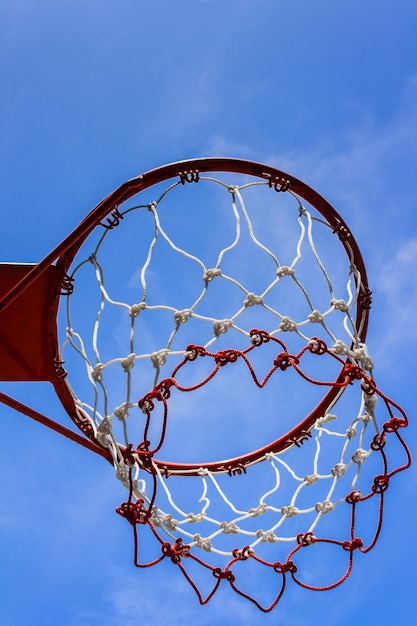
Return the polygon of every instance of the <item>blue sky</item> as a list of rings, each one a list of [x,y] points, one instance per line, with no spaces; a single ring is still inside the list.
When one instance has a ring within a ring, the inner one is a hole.
[[[413,452],[415,438],[413,378],[417,335],[415,270],[417,262],[416,176],[417,172],[417,8],[408,0],[369,2],[332,3],[323,1],[221,0],[124,1],[50,1],[4,0],[0,8],[0,179],[3,207],[0,241],[2,261],[39,262],[104,197],[126,180],[171,161],[203,156],[226,155],[268,163],[304,181],[328,199],[349,224],[362,250],[374,299],[368,341],[379,386],[405,408],[411,419],[405,437]],[[207,623],[238,624],[280,623],[298,626],[378,622],[412,625],[415,588],[415,467],[395,479],[388,493],[384,526],[376,549],[358,560],[347,583],[328,593],[312,593],[290,584],[278,609],[266,616],[225,588],[203,609],[178,574],[165,567],[139,572],[131,565],[132,541],[128,525],[113,512],[125,496],[109,465],[92,454],[2,405],[0,419],[3,433],[0,528],[1,621],[6,625],[131,626],[140,619],[159,624]],[[15,385],[0,384],[0,388],[65,424],[70,422],[48,384]]]

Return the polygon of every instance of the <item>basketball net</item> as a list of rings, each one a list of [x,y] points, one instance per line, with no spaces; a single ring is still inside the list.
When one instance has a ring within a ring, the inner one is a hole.
[[[117,477],[128,493],[117,511],[133,528],[134,564],[141,569],[169,561],[183,574],[204,605],[223,583],[267,613],[280,601],[289,579],[308,589],[330,589],[342,583],[351,572],[355,554],[368,552],[376,543],[381,528],[385,498],[392,477],[410,464],[410,455],[400,433],[407,424],[405,412],[378,388],[365,342],[371,296],[361,258],[351,233],[337,214],[315,208],[293,191],[289,182],[266,174],[261,179],[239,174],[207,175],[196,170],[179,172],[173,181],[153,186],[113,210],[81,247],[68,280],[73,284],[60,315],[66,328],[59,358],[65,362],[74,403],[83,419],[88,418],[98,442],[110,452]],[[270,574],[271,596],[264,595],[262,582]],[[319,570],[328,564],[324,578]]]

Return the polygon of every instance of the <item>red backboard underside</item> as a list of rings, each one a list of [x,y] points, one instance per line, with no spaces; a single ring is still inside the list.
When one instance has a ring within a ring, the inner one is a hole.
[[[34,282],[23,290],[10,305],[0,312],[0,381],[52,381],[54,376],[54,359],[57,355],[56,312],[58,302],[57,291],[62,272],[55,266],[51,265],[36,278]],[[27,264],[0,264],[0,299],[24,278],[35,266]]]

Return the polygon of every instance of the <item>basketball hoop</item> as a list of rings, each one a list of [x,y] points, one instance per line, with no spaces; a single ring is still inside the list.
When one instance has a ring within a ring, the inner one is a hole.
[[[378,388],[365,342],[371,301],[365,268],[357,243],[344,221],[320,195],[294,177],[268,166],[235,159],[206,158],[167,165],[129,181],[101,202],[69,237],[38,265],[18,272],[0,301],[0,313],[7,328],[13,328],[13,315],[32,289],[41,286],[46,304],[26,327],[27,359],[37,367],[22,366],[21,357],[11,366],[15,348],[0,356],[2,378],[51,380],[61,402],[83,435],[55,428],[110,460],[128,495],[116,511],[132,526],[135,566],[143,569],[165,561],[173,563],[192,586],[201,604],[207,604],[222,583],[267,613],[280,601],[289,579],[307,589],[325,590],[341,584],[350,575],[356,554],[368,552],[376,543],[381,529],[386,491],[394,475],[410,466],[410,454],[400,432],[408,424],[405,412]],[[344,557],[342,569],[332,580],[321,581],[306,564],[311,553],[315,561],[324,559],[331,548]],[[267,601],[251,588],[252,569],[272,575],[275,591]],[[2,395],[1,400],[50,426],[48,420]]]

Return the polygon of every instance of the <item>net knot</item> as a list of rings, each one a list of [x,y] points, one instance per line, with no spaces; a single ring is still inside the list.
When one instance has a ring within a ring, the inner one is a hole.
[[[127,372],[134,367],[134,361],[135,355],[133,352],[124,359],[122,359],[120,363],[124,371]]]
[[[299,363],[299,359],[296,357],[286,352],[282,352],[274,360],[274,366],[284,371],[290,367]]]
[[[232,326],[233,324],[232,320],[225,319],[227,320],[218,321],[214,322],[213,327],[213,331],[215,336],[218,337],[222,334],[226,333]]]
[[[125,403],[114,409],[114,414],[121,422],[129,416],[128,405]]]
[[[315,337],[309,341],[309,345],[308,346],[309,350],[312,354],[321,355],[327,353],[327,344],[322,340]]]
[[[155,527],[161,527],[163,524],[164,516],[163,512],[162,515],[159,511],[158,507],[154,506],[152,510],[151,519],[151,521]]]
[[[356,450],[356,451],[352,456],[352,461],[357,464],[360,464],[365,462],[370,453],[368,450],[368,452],[360,448]]]
[[[204,347],[192,344],[188,344],[190,345],[187,345],[186,350],[184,356],[184,360],[189,361],[194,361],[199,356],[204,356],[207,354],[205,349]]]
[[[353,355],[356,360],[362,364],[363,369],[368,370],[368,371],[373,369],[373,360],[369,355],[365,344],[360,344],[359,348],[353,349]]]
[[[357,432],[355,426],[350,426],[346,431],[346,436],[350,439],[356,436]]]
[[[358,490],[352,492],[346,496],[346,502],[349,504],[354,504],[360,501],[361,497],[361,492]]]
[[[323,416],[318,418],[315,423],[315,427],[318,428],[322,427],[325,424],[327,424],[332,421],[337,419],[337,416],[333,414],[327,413]]]
[[[256,346],[258,346],[262,344],[262,343],[266,343],[270,341],[270,336],[266,331],[262,330],[253,329],[251,330],[250,331],[250,339],[252,344]]]
[[[105,417],[99,426],[96,433],[96,437],[99,443],[104,447],[108,447],[111,441],[112,425],[110,417]]]
[[[150,358],[152,363],[155,368],[157,368],[165,364],[166,362],[166,358],[169,353],[169,349],[163,349],[159,351],[152,354],[151,354]]]
[[[193,538],[193,540],[196,546],[203,549],[203,550],[207,552],[211,552],[212,548],[212,544],[208,538],[202,538],[200,534],[195,534]]]
[[[91,376],[95,382],[100,382],[103,380],[103,376],[102,372],[105,366],[101,363],[97,363],[94,368],[92,368],[91,372]]]
[[[347,465],[342,463],[339,463],[335,465],[331,471],[332,475],[336,477],[340,478],[344,476],[348,467]]]
[[[316,543],[316,538],[310,530],[309,532],[305,533],[301,533],[297,535],[297,543],[302,546],[308,546],[314,543]]]
[[[352,364],[353,363],[345,363],[344,370],[346,377],[349,381],[351,384],[354,380],[358,380],[363,379],[364,375],[363,371],[360,366]]]
[[[203,275],[203,280],[208,283],[212,281],[215,277],[221,276],[221,270],[218,268],[214,268],[212,269],[208,269]]]
[[[228,349],[226,350],[220,351],[215,354],[215,362],[221,366],[223,366],[230,362],[236,362],[239,356],[240,356],[240,352],[232,349]]]
[[[306,475],[304,478],[304,483],[308,486],[310,486],[317,482],[319,480],[319,476],[317,474],[314,474],[310,475]]]
[[[290,573],[294,575],[297,571],[297,567],[293,561],[289,560],[288,562],[284,563],[277,562],[273,564],[273,568],[275,572],[282,574]]]
[[[349,312],[349,307],[347,303],[342,299],[332,299],[331,301],[331,305],[334,309],[339,310],[346,313]]]
[[[336,340],[336,341],[330,350],[336,354],[344,356],[349,355],[350,351],[347,345],[341,340]]]
[[[231,570],[222,570],[222,569],[218,567],[213,569],[212,573],[215,578],[221,580],[227,580],[230,582],[234,582],[235,580],[235,576]]]
[[[280,266],[276,271],[277,276],[280,278],[286,276],[292,276],[295,274],[295,270],[292,268],[288,266]]]
[[[143,398],[138,401],[138,406],[142,413],[147,414],[154,410],[154,404],[153,400],[155,396],[154,396],[153,392],[148,392]]]
[[[122,482],[127,482],[129,477],[129,470],[123,461],[122,461],[118,463],[116,471],[116,477]]]
[[[375,493],[380,494],[384,492],[388,489],[389,485],[389,476],[385,474],[383,475],[379,475],[374,477],[374,479],[372,487],[372,492]]]
[[[107,435],[111,434],[112,430],[112,426],[111,419],[110,417],[105,417],[102,421],[98,428],[97,432],[103,435]]]
[[[178,521],[170,514],[165,514],[163,517],[162,522],[165,528],[169,530],[174,531],[177,529],[178,525]]]
[[[254,556],[254,551],[250,546],[246,546],[241,549],[235,548],[237,549],[232,550],[232,554],[234,558],[241,560],[246,560]]]
[[[289,507],[282,507],[281,510],[281,514],[287,518],[295,517],[299,513],[299,509],[292,505],[287,506]]]
[[[343,541],[341,545],[344,550],[351,552],[354,550],[359,548],[359,549],[363,547],[363,541],[359,538],[353,538],[351,542],[347,541]]]
[[[267,511],[267,505],[264,503],[263,503],[258,506],[258,507],[249,509],[248,512],[252,517],[257,517],[263,514]]]
[[[323,322],[324,318],[323,314],[322,314],[317,310],[313,310],[308,316],[308,320],[313,323],[319,323]]]
[[[204,513],[192,514],[194,513],[190,513],[188,514],[187,515],[187,519],[190,523],[195,524],[193,523],[198,523],[202,521],[206,518],[206,515]]]
[[[120,506],[116,508],[116,512],[123,517],[133,526],[137,524],[146,524],[148,517],[148,513],[144,506],[144,501],[140,498],[136,503],[130,502],[123,502]]]
[[[220,528],[224,534],[239,534],[240,530],[238,526],[233,522],[228,523],[224,521],[220,523]]]
[[[315,510],[319,513],[326,514],[334,510],[334,504],[328,500],[324,500],[326,501],[316,503],[315,508]]]
[[[159,401],[170,398],[170,388],[175,384],[175,380],[172,378],[167,378],[160,381],[154,388],[153,393],[155,398]]]
[[[278,541],[278,537],[274,534],[272,530],[271,530],[264,532],[263,530],[259,529],[256,533],[257,537],[263,542],[268,543],[275,543]]]
[[[287,316],[286,316],[282,318],[279,328],[283,331],[285,332],[294,331],[297,329],[297,323]]]
[[[363,375],[363,380],[361,384],[361,388],[364,392],[366,395],[371,396],[375,394],[377,389],[375,381],[369,377],[364,374]]]
[[[393,433],[397,432],[399,428],[405,427],[407,426],[407,422],[408,421],[403,418],[396,417],[392,417],[389,421],[384,423],[383,425],[383,429],[384,431],[389,433]]]
[[[130,442],[124,449],[121,449],[122,456],[125,464],[132,467],[136,465],[138,458],[137,453],[139,454],[142,450],[141,446],[144,447],[149,445],[150,441],[145,441],[139,445],[135,451],[133,451],[133,446]],[[147,449],[144,449],[145,453],[147,452]]]
[[[369,395],[365,396],[364,401],[366,412],[372,416],[376,405],[377,403],[377,397],[374,393],[373,395]]]
[[[130,317],[134,318],[138,316],[140,312],[146,308],[146,304],[145,302],[141,302],[133,305],[129,308],[128,313]]]
[[[167,542],[164,542],[161,547],[162,554],[166,557],[169,557],[174,564],[180,563],[182,556],[187,557],[190,552],[190,545],[184,544],[181,538],[177,538],[172,545]]]
[[[262,305],[263,303],[263,298],[252,293],[248,293],[246,299],[245,297],[244,305],[247,307],[251,307],[257,305]]]
[[[386,444],[386,435],[383,431],[382,433],[377,433],[373,438],[370,446],[373,451],[382,451]]]
[[[180,311],[176,311],[174,314],[174,319],[176,324],[178,325],[184,323],[186,323],[193,313],[191,309],[185,309]]]

